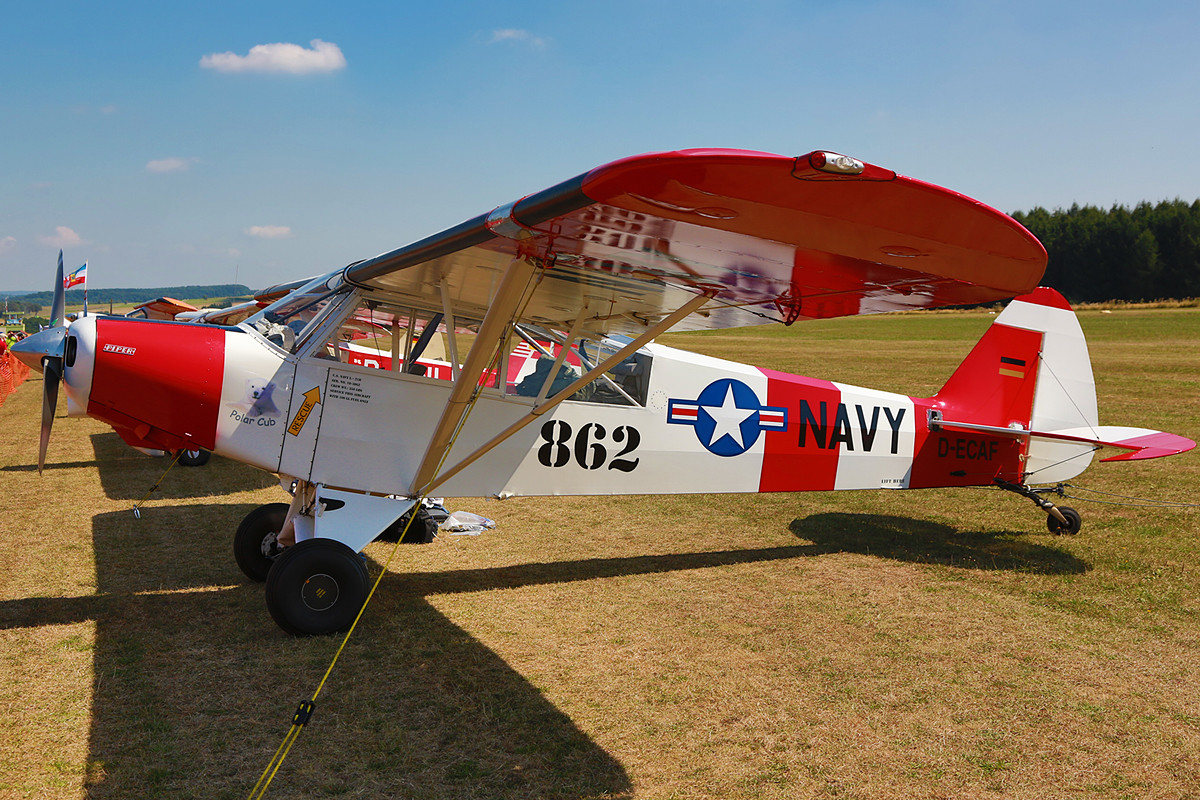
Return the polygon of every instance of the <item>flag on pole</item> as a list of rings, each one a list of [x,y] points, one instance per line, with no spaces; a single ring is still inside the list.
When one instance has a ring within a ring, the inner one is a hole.
[[[83,265],[69,273],[64,280],[64,289],[69,289],[75,286],[82,284],[86,285],[87,260]]]

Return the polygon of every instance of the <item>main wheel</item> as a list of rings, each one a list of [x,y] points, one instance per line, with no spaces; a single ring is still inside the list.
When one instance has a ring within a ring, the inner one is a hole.
[[[1050,532],[1057,535],[1075,535],[1080,531],[1082,524],[1081,515],[1073,508],[1058,505],[1058,509],[1067,520],[1067,525],[1065,525],[1052,515],[1047,515],[1047,527]]]
[[[179,464],[183,466],[194,467],[202,466],[208,463],[211,454],[208,451],[200,449],[185,449],[180,454],[178,460]]]
[[[272,565],[282,552],[277,543],[277,537],[285,521],[289,506],[284,503],[271,503],[259,507],[250,512],[239,525],[234,537],[234,556],[239,566],[247,577],[258,582],[266,580]]]
[[[362,558],[348,546],[331,539],[316,538],[303,541],[286,549],[273,565],[266,580],[265,593],[268,610],[275,621],[284,631],[297,636],[323,635],[348,629],[355,619],[365,601],[368,590],[368,574]]]

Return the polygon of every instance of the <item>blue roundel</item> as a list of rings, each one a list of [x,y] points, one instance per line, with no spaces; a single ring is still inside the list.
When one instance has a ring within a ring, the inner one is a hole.
[[[667,423],[692,426],[699,441],[709,452],[725,457],[741,455],[754,446],[762,430],[783,431],[787,429],[787,408],[762,405],[754,390],[741,381],[730,378],[722,378],[711,383],[703,389],[695,400],[675,398],[668,400]]]
[[[696,399],[701,411],[696,416],[696,434],[703,446],[718,456],[740,456],[758,441],[758,411],[762,406],[753,390],[740,381],[729,378],[722,378],[707,385]]]
[[[759,414],[761,404],[756,394],[750,387],[738,380],[726,378],[712,382],[702,391],[696,401],[699,407],[695,426],[698,439],[710,452],[720,456],[735,456],[744,453],[756,443],[760,433]]]

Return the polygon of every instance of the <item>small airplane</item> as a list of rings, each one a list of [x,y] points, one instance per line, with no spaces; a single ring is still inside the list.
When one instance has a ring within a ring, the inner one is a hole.
[[[102,419],[131,444],[168,450],[201,448],[276,473],[293,498],[252,510],[234,534],[234,556],[249,578],[266,581],[266,605],[281,629],[314,636],[348,628],[368,594],[367,572],[359,551],[381,535],[428,542],[433,526],[421,502],[432,493],[461,496],[656,494],[996,486],[1035,501],[1055,533],[1078,533],[1081,515],[1048,499],[1054,484],[1079,474],[1102,446],[1120,451],[1106,460],[1135,460],[1181,453],[1195,446],[1189,439],[1148,429],[1100,426],[1087,346],[1074,314],[1060,293],[1038,286],[1048,258],[1040,242],[1012,218],[962,195],[841,154],[819,150],[796,158],[749,151],[689,150],[643,155],[612,162],[405,247],[276,290],[278,299],[235,326],[96,317],[47,330],[12,349],[46,376],[38,470],[43,466],[61,380],[71,415]],[[653,343],[662,333],[994,302],[1014,297],[939,392],[924,399],[793,375],[685,352]]]

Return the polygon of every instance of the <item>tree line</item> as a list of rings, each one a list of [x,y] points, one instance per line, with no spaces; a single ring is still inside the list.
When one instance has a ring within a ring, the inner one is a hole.
[[[253,293],[247,286],[238,284],[200,286],[194,285],[139,289],[134,288],[90,289],[87,298],[90,306],[97,307],[101,304],[138,304],[165,296],[183,300],[211,298],[249,298]],[[46,291],[17,295],[10,302],[10,309],[16,301],[31,307],[36,303],[38,308],[51,305],[53,297],[52,291]],[[65,292],[65,301],[68,306],[82,306],[84,298],[83,289],[72,289]],[[0,301],[6,299],[0,294]]]
[[[1048,211],[1040,206],[1028,212],[1016,212],[1011,215],[1039,238],[1046,248],[1050,259],[1042,283],[1060,290],[1071,302],[1094,302],[1110,300],[1143,301],[1200,297],[1200,199],[1191,203],[1179,199],[1151,204],[1145,201],[1132,208],[1116,205],[1107,210],[1076,204],[1065,210]]]

